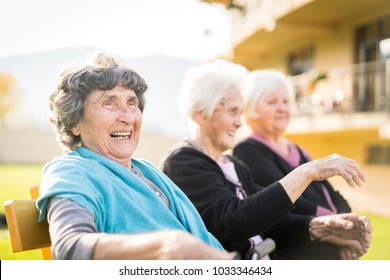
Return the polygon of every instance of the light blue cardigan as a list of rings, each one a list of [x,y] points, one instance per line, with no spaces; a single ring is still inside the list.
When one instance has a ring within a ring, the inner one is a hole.
[[[40,211],[39,221],[46,219],[46,212],[47,200],[52,196],[71,199],[94,214],[96,224],[99,232],[112,233],[139,233],[160,230],[173,229],[187,231],[214,247],[222,249],[221,244],[207,230],[200,216],[194,206],[181,190],[164,174],[150,163],[140,159],[131,159],[132,166],[140,170],[145,177],[156,185],[168,198],[170,205],[170,210],[161,200],[139,177],[118,163],[85,148],[80,147],[75,150],[63,156],[55,158],[44,167],[40,190],[40,194],[37,204]]]

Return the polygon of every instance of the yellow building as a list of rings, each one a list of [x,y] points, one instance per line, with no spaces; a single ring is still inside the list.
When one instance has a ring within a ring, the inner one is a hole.
[[[230,53],[225,55],[233,61],[242,64],[250,70],[269,68],[278,69],[290,77],[295,89],[295,113],[286,135],[292,140],[308,149],[314,158],[322,157],[334,152],[353,158],[363,167],[373,187],[378,188],[377,195],[384,195],[390,205],[390,191],[387,185],[390,175],[390,0],[212,0],[205,2],[223,4],[230,11],[232,18],[232,45]]]

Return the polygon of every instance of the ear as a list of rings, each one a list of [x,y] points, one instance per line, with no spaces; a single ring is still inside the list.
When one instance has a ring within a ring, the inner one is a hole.
[[[194,113],[193,111],[192,117],[195,122],[199,125],[201,126],[205,122],[205,118],[207,117],[205,113],[200,111],[195,111]]]
[[[71,129],[71,131],[75,136],[79,136],[80,135],[80,131],[79,130],[78,125],[77,125]]]

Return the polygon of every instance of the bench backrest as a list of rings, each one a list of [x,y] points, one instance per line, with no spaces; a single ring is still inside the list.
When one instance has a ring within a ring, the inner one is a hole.
[[[36,249],[42,249],[43,257],[45,259],[51,259],[52,257],[50,251],[51,242],[49,232],[49,226],[46,220],[42,222],[38,222],[38,218],[39,212],[36,206],[36,199],[38,196],[38,191],[39,185],[35,185],[31,187],[30,192],[33,199],[19,200],[10,200],[5,202],[4,205],[5,213],[13,252],[19,252]]]

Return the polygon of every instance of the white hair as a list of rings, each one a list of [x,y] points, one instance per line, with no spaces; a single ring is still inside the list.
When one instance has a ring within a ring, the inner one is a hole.
[[[243,93],[245,100],[245,108],[244,113],[247,119],[255,119],[259,117],[258,113],[256,112],[256,108],[263,99],[271,93],[280,88],[284,88],[287,92],[289,97],[290,103],[293,99],[293,89],[291,84],[287,77],[281,72],[276,70],[256,70],[248,73],[243,89]]]
[[[241,91],[245,77],[247,73],[246,68],[238,64],[233,63],[223,59],[217,59],[217,60],[199,65],[188,70],[183,82],[178,101],[179,109],[184,116],[192,123],[192,117],[194,112],[205,112],[210,118],[214,110],[217,105],[221,100],[224,92],[233,88],[237,89]]]

